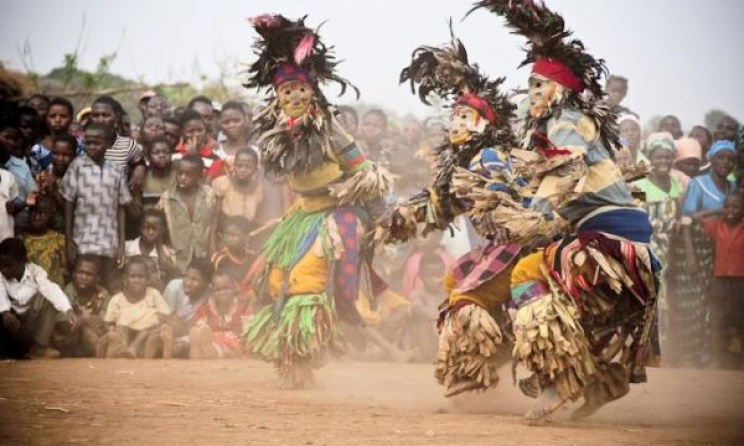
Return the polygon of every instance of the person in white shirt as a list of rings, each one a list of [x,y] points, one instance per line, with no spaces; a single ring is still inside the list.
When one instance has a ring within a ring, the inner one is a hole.
[[[48,279],[46,270],[35,264],[28,263],[26,248],[19,238],[9,238],[0,242],[0,357],[20,358],[29,354],[36,357],[57,357],[60,353],[49,347],[49,340],[54,327],[56,311],[64,313],[72,331],[76,330],[78,323],[77,316],[73,310],[69,299],[59,286]]]
[[[12,213],[13,208],[17,207],[16,203],[19,193],[19,189],[13,174],[1,168],[0,169],[0,241],[14,236],[14,221]]]

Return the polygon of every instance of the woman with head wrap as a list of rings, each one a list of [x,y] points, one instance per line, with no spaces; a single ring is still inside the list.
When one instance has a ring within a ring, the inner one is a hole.
[[[677,179],[672,174],[672,166],[676,151],[675,142],[670,134],[661,132],[649,135],[644,148],[644,153],[649,160],[651,169],[646,177],[633,184],[645,193],[645,205],[653,230],[651,245],[655,254],[659,257],[663,264],[667,264],[667,255],[676,220],[678,198],[683,194],[683,187]],[[655,356],[660,353],[660,343],[665,343],[668,323],[668,305],[666,297],[666,288],[663,284],[658,295],[658,325],[654,327],[653,352]],[[659,357],[654,357],[650,362],[655,363]],[[664,275],[661,283],[665,282]]]
[[[627,143],[627,147],[631,153],[634,164],[640,164],[642,163],[648,166],[650,164],[647,158],[641,150],[641,138],[642,128],[639,117],[632,113],[624,113],[619,115],[617,121],[619,134]]]
[[[707,362],[709,354],[706,320],[708,309],[705,294],[710,281],[713,263],[713,243],[703,232],[701,226],[692,221],[721,212],[726,196],[735,191],[735,183],[727,179],[733,170],[736,152],[733,142],[722,140],[714,142],[706,156],[711,164],[710,172],[694,177],[689,183],[682,208],[682,243],[674,243],[675,248],[669,257],[670,265],[668,285],[674,292],[674,298],[670,303],[670,311],[672,315],[670,331],[674,334],[669,339],[677,346],[671,350],[679,353],[682,365],[703,365]]]
[[[685,191],[690,180],[699,175],[702,159],[702,151],[701,146],[697,139],[690,137],[683,137],[675,141],[676,155],[674,162],[674,167],[672,174],[682,185]]]
[[[673,227],[676,215],[676,205],[677,199],[684,191],[678,179],[671,175],[673,162],[676,153],[675,142],[667,132],[650,134],[644,152],[650,162],[650,171],[646,177],[636,182],[635,185],[645,193],[645,207],[649,214],[653,229],[653,234],[651,243],[657,256],[664,261],[669,242],[669,236]]]

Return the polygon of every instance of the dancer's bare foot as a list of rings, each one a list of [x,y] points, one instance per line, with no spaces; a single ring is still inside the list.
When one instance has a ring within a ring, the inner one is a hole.
[[[612,395],[608,392],[599,390],[597,386],[587,387],[584,392],[584,404],[572,412],[570,419],[574,421],[580,420],[588,417],[592,415],[603,406],[626,395],[630,390],[629,385],[627,385],[621,387],[620,393],[615,396]]]
[[[536,404],[524,417],[528,422],[536,422],[544,419],[564,405],[566,401],[559,395],[554,386],[548,386],[543,389]]]

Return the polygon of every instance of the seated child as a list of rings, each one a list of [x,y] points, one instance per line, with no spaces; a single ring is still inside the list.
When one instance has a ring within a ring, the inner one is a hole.
[[[61,287],[65,285],[67,271],[65,250],[66,244],[65,236],[50,228],[51,219],[59,211],[51,197],[45,196],[38,196],[34,205],[30,210],[30,220],[26,233],[22,236],[27,252],[29,262],[39,265],[46,271],[50,280]]]
[[[220,239],[223,247],[212,255],[212,263],[215,270],[220,270],[232,276],[235,281],[239,284],[241,293],[243,298],[247,299],[250,292],[251,286],[249,276],[249,271],[256,258],[256,254],[252,250],[248,249],[251,225],[249,221],[241,216],[230,216],[224,218],[221,222]]]
[[[183,279],[176,279],[170,282],[164,292],[165,299],[172,311],[171,323],[174,328],[174,336],[175,340],[174,351],[174,357],[187,357],[189,350],[189,330],[193,325],[198,309],[209,299],[209,289],[213,272],[211,264],[205,258],[196,258],[190,262],[185,272]]]
[[[142,258],[145,263],[148,273],[147,286],[155,289],[162,294],[164,290],[165,286],[165,282],[160,273],[159,266],[156,259],[152,257],[146,256],[142,256]]]
[[[190,345],[189,359],[206,359],[236,357],[241,353],[240,340],[243,330],[243,319],[248,316],[248,308],[246,303],[237,299],[238,284],[230,274],[219,270],[213,276],[210,296],[207,302],[197,310],[195,324],[189,333]]]
[[[56,312],[64,313],[71,330],[76,330],[78,323],[78,318],[73,310],[69,300],[60,287],[48,279],[46,271],[37,265],[28,262],[26,249],[22,241],[16,238],[8,238],[0,243],[0,357],[21,358],[27,355],[42,357],[57,357],[60,353],[48,346],[54,325]]]
[[[125,253],[126,257],[130,257],[142,255],[152,258],[155,262],[155,271],[159,274],[160,278],[159,282],[167,281],[168,278],[175,277],[178,273],[175,267],[175,252],[170,245],[170,238],[165,214],[162,210],[154,209],[147,209],[143,214],[140,227],[140,233],[139,237],[125,242]]]
[[[740,369],[744,363],[744,297],[742,293],[744,286],[744,195],[736,192],[726,197],[722,214],[717,217],[706,218],[703,222],[704,232],[713,239],[715,244],[714,265],[714,276],[709,289],[710,309],[711,307],[714,347],[714,352],[722,368],[731,369]]]
[[[112,297],[107,307],[103,322],[110,324],[106,357],[155,358],[160,355],[164,358],[170,358],[172,354],[172,329],[164,323],[171,311],[161,294],[155,289],[147,286],[148,274],[145,260],[141,257],[133,257],[127,262],[123,272],[122,291]]]
[[[108,291],[99,284],[101,277],[101,266],[96,257],[84,253],[76,259],[76,264],[72,274],[72,280],[64,289],[78,317],[79,323],[79,330],[75,333],[57,325],[54,344],[64,355],[75,356],[98,356],[97,351],[100,338],[106,334],[107,328],[103,320],[106,310],[106,306],[110,297]]]

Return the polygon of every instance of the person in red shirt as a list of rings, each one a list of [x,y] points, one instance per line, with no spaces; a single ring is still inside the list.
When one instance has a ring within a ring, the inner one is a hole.
[[[708,218],[703,221],[704,230],[715,242],[714,278],[709,289],[709,296],[711,308],[714,352],[722,368],[740,368],[743,364],[742,357],[744,338],[744,221],[744,195],[735,192],[726,198],[722,214],[717,217]]]
[[[188,110],[183,115],[181,119],[181,131],[182,139],[176,148],[176,152],[172,157],[174,161],[180,160],[183,155],[192,153],[197,154],[203,159],[205,166],[205,176],[208,183],[217,177],[225,174],[224,162],[216,150],[218,144],[211,137],[203,118],[199,113],[193,110]]]
[[[248,318],[250,314],[247,303],[238,299],[238,284],[230,274],[222,271],[218,271],[213,275],[210,299],[196,312],[195,325],[190,331],[190,359],[210,359],[235,357],[241,354],[240,337],[242,333],[244,318]]]

